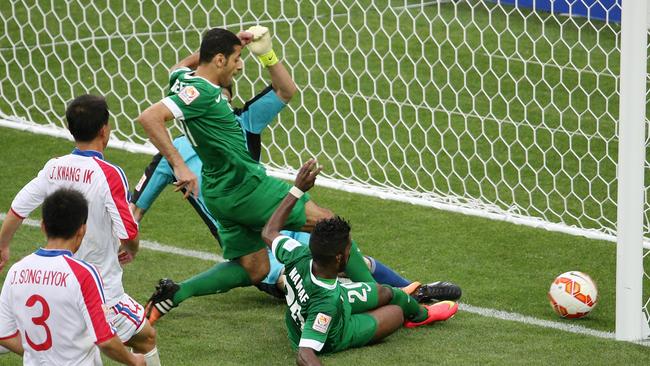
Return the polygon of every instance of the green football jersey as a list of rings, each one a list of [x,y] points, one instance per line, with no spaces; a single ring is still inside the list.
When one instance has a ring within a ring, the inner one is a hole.
[[[348,347],[353,336],[345,327],[351,316],[351,307],[342,288],[337,280],[317,278],[311,271],[312,259],[308,246],[303,246],[297,241],[285,236],[280,236],[274,240],[272,251],[279,262],[285,264],[286,286],[286,299],[288,307],[285,318],[289,339],[293,348],[307,347],[322,353],[339,351]]]
[[[169,84],[170,88],[168,96],[161,101],[172,111],[174,116],[182,125],[185,133],[203,163],[202,173],[203,177],[202,188],[215,195],[229,192],[244,182],[249,182],[253,179],[259,180],[266,175],[264,168],[251,157],[247,149],[243,131],[236,119],[233,111],[226,98],[222,96],[222,91],[221,87],[212,83],[206,79],[195,75],[193,71],[188,68],[181,68],[171,72]]]

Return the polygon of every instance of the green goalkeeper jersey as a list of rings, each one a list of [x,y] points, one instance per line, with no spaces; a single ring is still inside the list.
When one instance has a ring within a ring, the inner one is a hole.
[[[162,101],[172,112],[175,118],[181,123],[186,135],[203,163],[202,173],[203,177],[202,186],[204,193],[219,195],[230,192],[244,182],[259,181],[266,175],[264,168],[251,157],[247,149],[243,132],[227,99],[223,96],[221,87],[199,76],[195,76],[193,71],[188,68],[181,68],[173,71],[170,75],[169,85],[170,89],[168,95]]]
[[[298,241],[285,236],[280,236],[274,240],[272,250],[279,262],[285,264],[286,286],[286,299],[288,307],[285,318],[289,339],[293,348],[307,347],[321,353],[336,352],[349,347],[353,335],[346,325],[351,316],[351,306],[347,300],[347,295],[337,280],[331,280],[318,278],[311,272],[312,258],[308,246],[301,245]]]

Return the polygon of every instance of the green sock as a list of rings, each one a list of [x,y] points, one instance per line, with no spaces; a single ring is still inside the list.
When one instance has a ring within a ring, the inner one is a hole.
[[[363,256],[357,246],[354,240],[352,240],[352,246],[350,252],[350,256],[346,267],[345,272],[350,280],[354,282],[363,282],[374,283],[376,282],[364,260]]]
[[[393,294],[393,296],[389,304],[399,306],[402,310],[406,319],[416,322],[420,322],[426,319],[428,315],[427,309],[422,306],[412,297],[401,290],[387,285],[381,285],[391,290]]]
[[[207,270],[179,284],[180,288],[174,295],[173,301],[176,306],[188,298],[226,292],[234,288],[248,286],[252,284],[249,276],[245,269],[238,263],[233,261],[227,261],[218,264]]]

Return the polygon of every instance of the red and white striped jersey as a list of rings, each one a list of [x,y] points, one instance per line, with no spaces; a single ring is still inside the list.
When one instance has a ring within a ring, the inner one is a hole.
[[[68,251],[40,249],[16,263],[9,269],[0,296],[0,339],[13,337],[19,331],[25,352],[23,357],[24,365],[102,365],[99,351],[95,344],[107,341],[115,335],[114,331],[106,320],[105,299],[100,275],[92,265],[72,257],[72,253]]]
[[[129,197],[128,183],[122,169],[103,160],[102,154],[95,151],[75,149],[71,154],[49,160],[37,176],[18,193],[11,205],[12,212],[23,219],[43,203],[47,196],[60,188],[70,188],[80,191],[88,201],[89,205],[87,231],[80,248],[75,257],[95,265],[99,270],[104,281],[107,303],[112,307],[124,293],[122,282],[122,271],[117,255],[120,243],[118,239],[132,239],[138,234],[138,227],[128,207]]]

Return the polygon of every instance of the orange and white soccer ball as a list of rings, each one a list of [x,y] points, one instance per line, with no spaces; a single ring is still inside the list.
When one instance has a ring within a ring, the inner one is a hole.
[[[571,271],[559,275],[553,282],[548,293],[548,297],[551,305],[556,313],[562,317],[567,318],[580,318],[585,316],[596,306],[598,298],[598,291],[596,286],[592,279],[586,274],[578,271]]]

